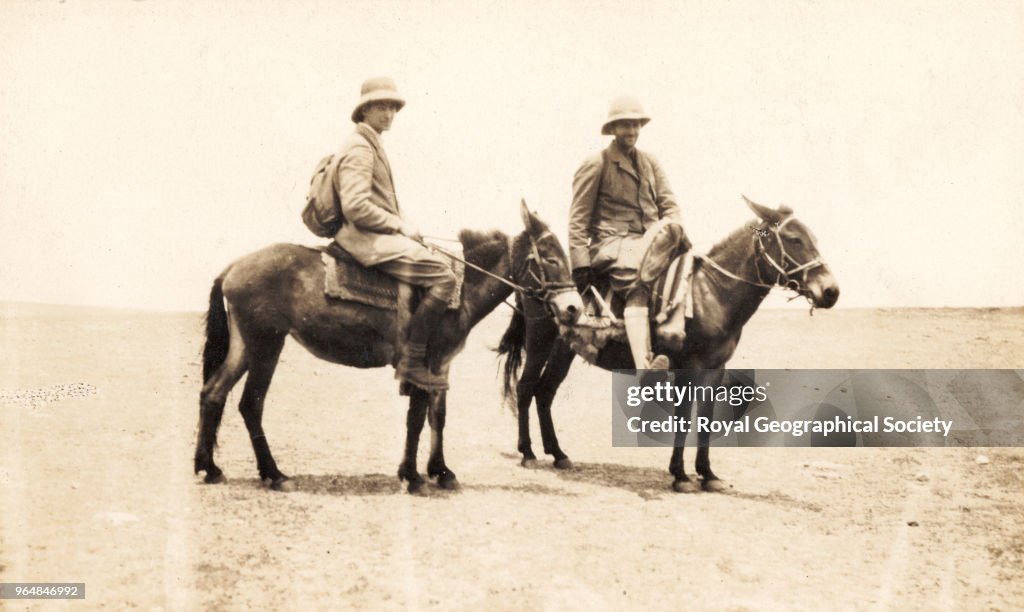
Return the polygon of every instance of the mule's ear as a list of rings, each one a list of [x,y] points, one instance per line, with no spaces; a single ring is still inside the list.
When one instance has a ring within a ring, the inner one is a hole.
[[[741,196],[750,209],[761,219],[771,224],[779,224],[785,215],[781,210],[776,210],[752,201],[745,196],[741,194]],[[789,213],[793,212],[790,209]]]
[[[529,209],[526,204],[525,199],[521,199],[520,214],[525,228],[529,231],[535,230],[538,224],[538,220],[534,214]]]

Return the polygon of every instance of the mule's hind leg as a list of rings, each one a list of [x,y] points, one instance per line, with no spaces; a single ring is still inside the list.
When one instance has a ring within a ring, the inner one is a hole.
[[[428,478],[437,478],[437,485],[445,489],[458,489],[458,483],[455,473],[448,468],[444,460],[443,447],[443,433],[446,416],[446,391],[430,395],[428,406],[428,419],[431,429],[431,451],[427,466]]]
[[[263,407],[267,391],[276,368],[285,337],[281,334],[264,337],[250,343],[249,356],[249,372],[239,406],[239,409],[250,437],[255,455],[260,478],[274,490],[282,491],[291,490],[292,486],[287,477],[280,472],[272,455],[262,425]]]
[[[222,364],[204,384],[200,397],[200,409],[199,430],[194,461],[194,473],[205,471],[205,483],[219,483],[224,481],[223,473],[214,462],[213,457],[217,436],[228,394],[241,377],[245,373],[247,366],[244,342],[237,326],[233,320],[229,320],[230,343],[227,356]]]
[[[674,491],[681,493],[694,493],[699,491],[699,485],[685,473],[683,458],[684,455],[682,446],[676,446],[673,450],[669,468],[670,473],[675,477],[672,486]]]
[[[574,467],[572,462],[560,447],[553,423],[551,408],[555,396],[560,385],[567,376],[575,354],[564,342],[557,341],[552,349],[538,387],[536,391],[536,400],[538,416],[544,449],[545,453],[553,456],[555,469],[570,469]]]
[[[409,399],[409,408],[407,414],[407,435],[404,456],[398,470],[398,478],[408,482],[408,493],[416,493],[421,489],[425,481],[418,472],[416,467],[419,437],[422,431],[426,416],[429,399],[428,393],[417,387],[412,387]]]
[[[686,474],[684,463],[684,447],[686,436],[686,432],[675,432],[674,445],[669,467],[669,471],[674,477],[673,490],[679,493],[694,493],[699,491],[698,484]],[[676,408],[676,416],[689,421],[692,414],[692,403],[684,402]]]

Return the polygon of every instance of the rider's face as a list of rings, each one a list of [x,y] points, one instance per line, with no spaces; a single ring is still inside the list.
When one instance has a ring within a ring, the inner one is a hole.
[[[363,120],[375,130],[379,133],[390,129],[393,119],[399,108],[399,104],[389,101],[382,101],[369,104],[363,111]]]
[[[636,146],[642,125],[641,121],[637,120],[619,120],[612,124],[611,129],[617,144],[622,148],[627,150]]]

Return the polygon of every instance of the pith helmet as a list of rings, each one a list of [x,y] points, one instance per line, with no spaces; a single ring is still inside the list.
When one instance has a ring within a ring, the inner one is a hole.
[[[398,92],[393,80],[386,77],[376,77],[367,80],[362,84],[361,91],[361,97],[351,115],[352,121],[358,123],[362,118],[362,110],[368,104],[380,101],[390,101],[397,104],[400,111],[405,104],[405,100]]]
[[[639,101],[631,96],[621,96],[612,101],[609,108],[608,118],[602,127],[601,133],[604,135],[611,135],[611,125],[615,122],[621,120],[639,120],[642,126],[647,124],[650,120]]]

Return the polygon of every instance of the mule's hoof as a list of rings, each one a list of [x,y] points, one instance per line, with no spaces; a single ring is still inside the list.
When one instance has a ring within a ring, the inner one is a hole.
[[[539,469],[540,465],[536,458],[524,458],[521,462],[521,466],[528,469]]]
[[[407,487],[407,491],[409,494],[418,495],[423,494],[423,488],[425,481],[421,478],[419,479],[410,479]]]
[[[574,465],[572,461],[567,457],[559,459],[556,459],[553,464],[556,469],[563,470],[569,470],[574,469]]]
[[[222,474],[224,473],[210,474],[208,472],[204,478],[204,483],[209,484],[221,484],[226,483],[226,477]]]
[[[705,491],[709,492],[716,493],[724,492],[728,487],[724,482],[716,478],[711,480],[706,480],[702,481],[702,487]]]
[[[296,490],[295,484],[286,477],[282,477],[273,480],[269,485],[271,490],[282,492],[292,492]]]
[[[460,487],[459,483],[457,479],[453,474],[449,477],[443,477],[439,478],[437,483],[438,487],[445,490],[454,491],[459,489]]]
[[[675,480],[672,485],[673,490],[678,493],[697,493],[699,490],[698,484],[691,480]]]

